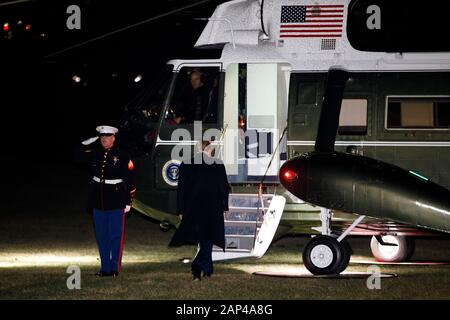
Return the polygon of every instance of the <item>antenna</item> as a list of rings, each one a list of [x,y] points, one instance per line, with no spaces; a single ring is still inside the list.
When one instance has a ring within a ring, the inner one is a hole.
[[[200,5],[207,2],[212,0],[203,0],[190,5],[189,5],[161,14],[139,22],[113,31],[93,38],[88,40],[71,46],[61,50],[57,51],[45,56],[44,59],[46,59],[58,55],[62,53],[84,45],[104,38],[135,27],[144,24],[170,15],[184,10],[193,7]]]
[[[0,3],[0,7],[3,6],[5,6],[17,4],[27,2],[31,2],[35,0],[18,0],[16,1],[12,1],[8,2]]]

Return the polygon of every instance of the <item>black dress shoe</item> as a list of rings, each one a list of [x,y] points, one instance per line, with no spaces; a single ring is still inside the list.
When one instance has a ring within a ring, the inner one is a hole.
[[[114,278],[115,277],[119,276],[119,272],[118,271],[115,271],[111,272],[111,274]]]
[[[194,274],[193,277],[193,281],[201,281],[201,276],[198,274]]]
[[[193,277],[193,281],[197,281],[201,280],[201,273],[202,271],[200,267],[194,261],[192,265],[191,270]]]
[[[201,279],[201,271],[199,270],[194,270],[196,269],[192,270],[193,280],[194,281],[200,281]]]
[[[108,276],[112,276],[112,273],[108,272],[100,271],[96,273],[95,272],[95,276],[104,277]]]

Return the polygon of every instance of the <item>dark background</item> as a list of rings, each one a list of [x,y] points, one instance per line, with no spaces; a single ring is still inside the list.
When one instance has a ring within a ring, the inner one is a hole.
[[[111,2],[104,0],[58,0],[38,0],[12,3],[7,0],[0,0],[0,98],[2,153],[9,157],[58,161],[66,161],[73,147],[82,140],[96,134],[95,127],[100,124],[116,124],[124,112],[124,108],[129,101],[154,80],[156,76],[165,66],[165,62],[172,58],[207,57],[212,55],[208,50],[196,50],[192,48],[207,22],[194,19],[211,16],[216,6],[223,1],[177,0]],[[68,30],[65,22],[70,14],[66,13],[67,6],[77,4],[81,10],[81,30]],[[196,3],[200,3],[192,7],[79,46],[84,42],[137,23]],[[77,74],[82,80],[76,84],[71,78]],[[140,73],[143,77],[142,81],[135,83],[134,79]],[[8,30],[4,30],[4,23],[9,23]],[[70,50],[61,51],[73,46]]]

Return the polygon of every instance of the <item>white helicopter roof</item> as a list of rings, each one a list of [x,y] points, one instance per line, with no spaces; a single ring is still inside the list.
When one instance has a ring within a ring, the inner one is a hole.
[[[289,63],[294,71],[326,71],[333,68],[339,68],[351,71],[412,70],[422,71],[429,70],[450,70],[450,52],[415,52],[395,53],[358,51],[348,41],[346,25],[350,0],[324,0],[320,2],[309,0],[235,0],[219,5],[216,9],[196,43],[194,47],[213,47],[221,44],[225,44],[220,61],[225,65],[231,63],[242,62],[284,62]]]

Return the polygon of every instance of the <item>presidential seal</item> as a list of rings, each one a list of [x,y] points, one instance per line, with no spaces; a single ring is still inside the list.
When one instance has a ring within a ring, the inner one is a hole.
[[[162,169],[162,175],[164,180],[168,185],[176,187],[178,184],[179,166],[180,168],[181,161],[177,160],[168,160],[164,165]]]

